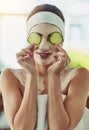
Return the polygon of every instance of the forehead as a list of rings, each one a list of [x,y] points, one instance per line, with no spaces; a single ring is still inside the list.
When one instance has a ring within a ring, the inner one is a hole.
[[[60,32],[60,29],[56,26],[51,24],[45,23],[40,23],[42,24],[38,24],[36,25],[31,28],[30,33],[33,32],[37,32],[41,34],[46,34],[46,35],[56,31]]]

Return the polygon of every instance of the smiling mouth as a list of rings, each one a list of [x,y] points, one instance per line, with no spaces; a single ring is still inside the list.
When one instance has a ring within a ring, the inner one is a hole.
[[[35,52],[40,55],[41,58],[45,59],[52,55],[52,53],[48,52]]]

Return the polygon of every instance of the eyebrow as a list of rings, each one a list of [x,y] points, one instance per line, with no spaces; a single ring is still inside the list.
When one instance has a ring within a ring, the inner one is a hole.
[[[28,34],[35,33],[36,33],[40,35],[40,36],[44,35],[38,32],[35,31]]]
[[[59,31],[55,31],[51,32],[49,35],[48,33],[48,37],[52,34],[56,32],[60,33],[62,35]],[[30,33],[34,33],[34,32],[36,33],[40,35],[41,36],[42,36],[44,35],[40,33],[36,31],[36,32],[35,31],[33,32]]]

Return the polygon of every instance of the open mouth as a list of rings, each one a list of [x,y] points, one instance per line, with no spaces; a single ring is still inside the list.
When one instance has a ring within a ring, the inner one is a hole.
[[[53,54],[50,52],[35,52],[40,55],[41,58],[45,59],[49,57],[49,56]]]

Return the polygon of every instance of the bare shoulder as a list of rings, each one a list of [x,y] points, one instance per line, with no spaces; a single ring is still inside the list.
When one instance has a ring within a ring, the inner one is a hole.
[[[2,79],[7,80],[7,79],[11,80],[14,79],[14,80],[18,77],[15,77],[15,71],[18,71],[19,74],[19,70],[9,68],[5,68],[1,73],[1,82],[2,80]]]
[[[61,84],[63,92],[63,94],[66,94],[67,95],[68,90],[69,86],[73,86],[70,88],[76,87],[74,88],[80,89],[78,88],[82,88],[82,90],[85,89],[88,91],[89,91],[88,88],[89,90],[89,71],[85,68],[67,68],[62,72],[61,77]]]
[[[61,77],[61,85],[63,89],[62,88],[62,92],[64,95],[68,95],[69,92],[74,92],[74,94],[77,94],[78,91],[78,95],[80,95],[87,98],[86,105],[86,106],[89,110],[89,70],[86,70],[88,69],[81,67],[83,68],[68,68],[63,71]],[[77,98],[77,95],[76,96]]]
[[[20,77],[19,79],[20,76],[18,76],[22,74],[21,73],[20,69],[16,69],[6,68],[1,72],[0,81],[0,85],[2,90],[3,86],[8,86],[10,89],[10,86],[16,86],[14,85],[21,86],[20,79],[19,81]]]
[[[78,73],[83,74],[87,74],[88,77],[89,75],[89,70],[83,67],[79,67],[81,68],[78,68]]]
[[[80,67],[82,68],[78,68],[76,72],[76,74],[73,81],[75,82],[79,82],[78,83],[82,85],[79,86],[82,86],[83,83],[84,86],[84,83],[88,88],[89,86],[89,85],[87,85],[85,84],[89,84],[89,72],[86,68]]]
[[[82,99],[84,99],[82,98],[87,99],[88,98],[89,90],[89,71],[85,68],[78,68],[77,72],[73,79],[70,81],[69,86],[69,93],[71,96],[71,92],[73,96],[74,94],[76,98],[79,94]]]
[[[82,68],[67,68],[62,72],[61,76],[64,80],[65,78],[68,79],[68,77],[70,81],[71,80],[75,78],[79,78],[77,79],[82,78],[84,82],[85,81],[86,81],[88,77],[89,80],[89,72],[86,68],[80,67]],[[84,81],[84,79],[85,79],[85,80]]]

